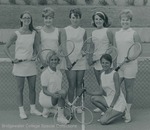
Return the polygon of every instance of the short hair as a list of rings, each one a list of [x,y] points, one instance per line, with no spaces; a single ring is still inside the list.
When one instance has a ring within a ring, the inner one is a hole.
[[[100,61],[101,63],[103,58],[104,59],[110,62],[111,65],[112,63],[112,58],[110,54],[103,54],[100,59]]]
[[[69,18],[71,18],[71,16],[73,13],[76,18],[78,17],[81,18],[82,16],[82,14],[80,8],[75,8],[71,9],[69,14]]]
[[[51,59],[53,56],[57,56],[58,61],[59,63],[60,59],[55,51],[52,51],[48,53],[46,57],[46,63],[49,63]]]
[[[95,16],[97,15],[104,20],[104,22],[103,26],[105,27],[109,27],[110,25],[107,15],[102,11],[98,11],[100,12],[95,12],[92,16],[92,25],[95,27],[97,27],[95,23]]]
[[[55,13],[53,9],[49,7],[47,7],[43,9],[42,13],[42,17],[46,17],[49,16],[53,18],[54,18]]]
[[[130,19],[132,22],[133,16],[133,12],[129,9],[124,9],[126,10],[122,10],[119,15],[120,20],[121,19],[123,15]]]

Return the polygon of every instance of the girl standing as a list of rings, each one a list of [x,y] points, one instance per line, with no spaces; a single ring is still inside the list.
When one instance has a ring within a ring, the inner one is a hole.
[[[121,30],[116,32],[115,37],[116,45],[118,50],[117,65],[120,65],[124,60],[124,59],[127,55],[128,50],[132,44],[133,45],[135,43],[141,43],[141,38],[140,40],[139,34],[130,27],[132,22],[133,14],[131,10],[126,9],[121,12],[119,16],[120,18],[120,22],[122,27]],[[137,60],[135,60],[130,62],[129,62],[123,65],[118,72],[121,78],[120,79],[120,84],[121,84],[123,80],[124,82],[126,94],[126,100],[127,104],[125,114],[125,122],[130,122],[131,120],[130,110],[133,102],[133,88],[137,72],[138,72],[138,67]]]
[[[13,69],[13,73],[16,79],[17,83],[17,99],[19,108],[20,118],[23,119],[27,119],[27,116],[24,110],[23,103],[23,94],[25,78],[27,78],[29,87],[29,91],[30,109],[30,113],[32,114],[39,115],[40,117],[41,113],[35,107],[36,93],[35,89],[36,77],[37,73],[36,66],[34,61],[30,61],[18,62],[21,60],[28,59],[32,59],[32,58],[34,54],[37,50],[36,48],[37,46],[35,41],[37,34],[37,33],[33,26],[32,21],[32,17],[30,13],[26,11],[27,12],[23,12],[20,16],[20,20],[21,26],[18,30],[13,33],[8,43],[6,43],[5,50],[6,53],[11,60],[14,64]],[[14,59],[9,50],[9,47],[14,44],[15,42],[15,57]]]
[[[102,54],[104,54],[108,47],[112,45],[113,45],[113,35],[112,31],[107,27],[110,25],[108,19],[107,15],[104,12],[100,11],[101,12],[97,12],[93,14],[92,19],[92,23],[95,28],[96,26],[96,28],[92,33],[92,37],[96,38],[98,40],[94,40],[93,42],[95,46],[96,51],[94,52],[93,57],[93,61],[97,60],[97,61],[93,66],[95,75],[98,82],[98,84],[102,84],[100,82],[100,78],[102,71],[102,67],[100,63],[100,60],[99,60]],[[98,112],[101,110],[97,109],[94,109],[94,112]],[[94,42],[94,41],[98,41],[99,42]]]

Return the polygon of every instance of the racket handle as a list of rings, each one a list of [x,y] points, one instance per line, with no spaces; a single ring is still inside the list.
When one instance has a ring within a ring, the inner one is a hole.
[[[18,60],[18,62],[23,62],[23,60]],[[13,64],[16,62],[12,61],[12,65]]]
[[[44,69],[44,66],[41,66],[40,68],[41,70]]]
[[[77,62],[73,62],[71,67],[67,69],[69,70],[69,71],[73,68],[76,63]]]
[[[81,93],[76,97],[72,103],[73,106],[81,96],[86,90],[87,89],[82,89]]]
[[[119,66],[114,70],[117,71],[120,69],[120,66]]]

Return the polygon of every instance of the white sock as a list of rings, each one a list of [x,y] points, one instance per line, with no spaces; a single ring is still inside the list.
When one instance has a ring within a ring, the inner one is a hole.
[[[60,117],[64,115],[64,109],[62,107],[58,107],[58,117]]]
[[[30,105],[30,109],[33,110],[37,109],[35,108],[35,104],[31,104],[33,105]]]
[[[130,112],[130,111],[132,104],[127,104],[126,110],[129,114]]]
[[[22,105],[20,108],[19,106],[19,112],[21,113],[25,113],[24,108]]]

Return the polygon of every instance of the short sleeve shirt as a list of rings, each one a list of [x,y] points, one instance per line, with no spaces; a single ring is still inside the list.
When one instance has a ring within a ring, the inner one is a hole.
[[[61,74],[60,70],[56,70],[56,72],[50,69],[50,67],[47,67],[45,71],[43,71],[43,73],[41,75],[41,85],[47,87],[47,90],[52,93],[56,93],[54,92],[61,90],[62,76],[62,72]]]

